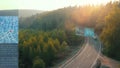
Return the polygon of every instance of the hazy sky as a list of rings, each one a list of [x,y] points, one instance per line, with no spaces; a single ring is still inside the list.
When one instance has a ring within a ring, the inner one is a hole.
[[[65,7],[70,6],[81,5],[92,4],[96,4],[94,5],[98,4],[102,4],[100,3],[104,4],[110,1],[117,1],[115,0],[0,0],[0,10],[7,9],[31,9],[46,10],[55,10],[56,9]]]

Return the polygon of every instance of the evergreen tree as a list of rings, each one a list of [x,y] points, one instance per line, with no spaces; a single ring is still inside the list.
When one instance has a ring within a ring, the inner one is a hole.
[[[31,68],[45,68],[45,64],[43,60],[38,57],[37,56],[33,62],[33,67]]]

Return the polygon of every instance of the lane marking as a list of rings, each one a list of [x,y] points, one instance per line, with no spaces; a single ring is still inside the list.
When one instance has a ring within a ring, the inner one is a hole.
[[[86,53],[83,54],[86,55],[82,58],[79,64],[79,67],[83,66],[83,61],[85,63],[89,61],[85,61],[89,59],[88,56],[88,55],[91,56],[92,52],[90,51],[92,51],[91,47],[87,49]],[[89,52],[90,52],[90,53],[89,54]],[[81,66],[81,64],[82,64],[82,65]]]
[[[65,68],[75,60],[78,56],[76,56],[73,61],[72,59],[71,62],[70,62],[63,67]],[[86,45],[84,49],[80,54],[80,55],[83,54],[85,50],[86,50],[88,45],[86,43]]]
[[[72,58],[73,58],[74,56],[72,57],[71,59],[68,60],[68,61],[67,60],[65,64],[67,65],[63,65],[60,67],[59,68],[66,68],[71,63],[74,61]],[[81,52],[80,55],[81,55],[81,53],[83,53],[86,49],[87,48],[88,42],[87,41],[88,41],[88,37],[87,40],[85,40],[85,44],[84,45],[86,44],[86,46],[84,48]],[[79,56],[77,55],[74,59],[76,59]],[[79,53],[80,50],[78,52]],[[69,62],[71,60],[71,62]],[[72,59],[72,60],[71,60]],[[66,64],[67,63],[67,64]]]
[[[101,44],[99,40],[100,46],[100,48],[98,49],[100,49],[98,54],[95,60],[90,68],[94,68],[93,67],[95,64],[100,55],[101,50],[100,52],[101,48]]]

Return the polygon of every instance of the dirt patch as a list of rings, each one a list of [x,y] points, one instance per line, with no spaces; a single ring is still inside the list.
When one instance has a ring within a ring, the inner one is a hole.
[[[120,62],[117,61],[112,59],[105,56],[100,56],[100,61],[101,59],[102,66],[106,66],[110,68],[120,68]]]

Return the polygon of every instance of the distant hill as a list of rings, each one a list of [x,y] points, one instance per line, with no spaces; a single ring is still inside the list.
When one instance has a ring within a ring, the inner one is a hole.
[[[42,13],[44,11],[39,10],[35,10],[27,9],[19,9],[19,13],[18,11],[19,17],[29,17],[38,13]]]
[[[67,8],[63,8],[56,10],[52,11],[48,11],[34,15],[31,16],[26,18],[21,18],[19,19],[20,23],[20,28],[27,29],[25,28],[30,29],[34,29],[47,31],[56,29],[63,28],[63,30],[66,22],[68,23],[66,24],[70,23],[66,21],[70,20],[72,18],[70,18],[72,13],[74,9],[74,7],[69,7]],[[71,20],[70,22],[72,22]]]
[[[14,10],[0,10],[0,16],[14,16],[25,17],[29,17],[38,13],[42,13],[44,11],[38,10],[34,10],[22,9],[18,9],[20,10],[16,9]]]
[[[0,16],[18,16],[18,10],[0,10]]]

